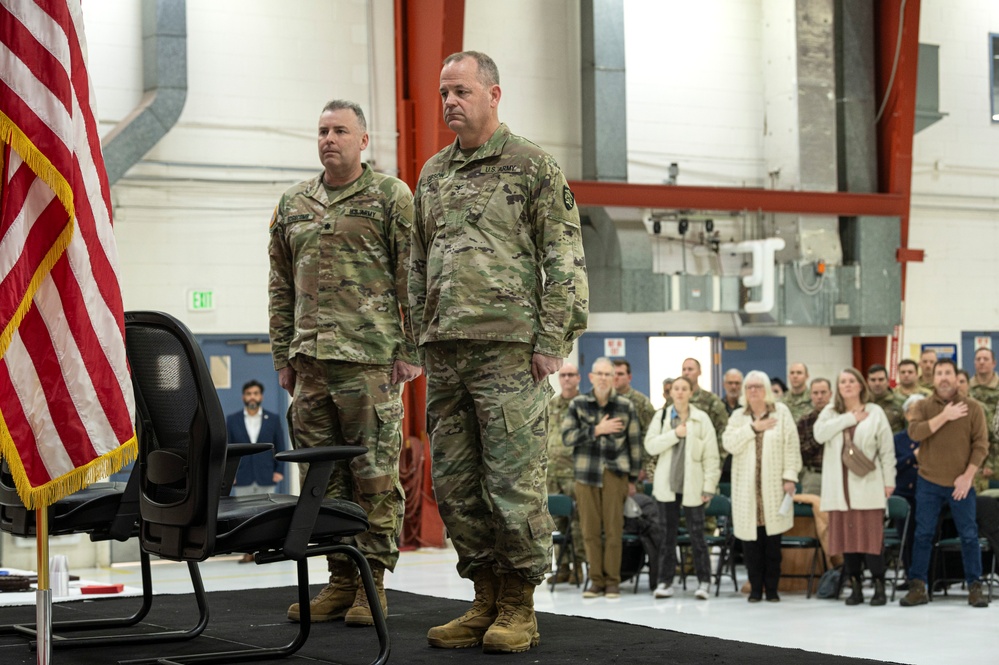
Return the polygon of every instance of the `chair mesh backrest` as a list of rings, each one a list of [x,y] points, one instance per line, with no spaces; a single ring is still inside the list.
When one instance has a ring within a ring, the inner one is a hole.
[[[187,560],[206,558],[214,546],[215,524],[225,459],[226,436],[224,415],[200,349],[189,330],[172,316],[156,312],[128,312],[126,316],[126,348],[136,395],[138,419],[142,530],[142,545],[146,550],[164,557]]]

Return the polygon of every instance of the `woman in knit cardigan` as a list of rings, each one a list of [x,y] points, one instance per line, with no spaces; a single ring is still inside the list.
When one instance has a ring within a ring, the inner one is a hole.
[[[778,587],[781,563],[780,535],[793,526],[793,509],[781,514],[780,509],[785,495],[793,495],[802,464],[797,427],[786,405],[775,402],[768,377],[763,371],[751,371],[746,375],[740,400],[742,407],[733,412],[723,435],[723,447],[732,454],[732,491],[734,535],[743,541],[743,551],[751,586],[749,602],[760,602],[765,591],[767,601],[779,602]]]
[[[886,415],[879,406],[869,403],[869,389],[862,375],[855,368],[847,368],[839,374],[834,401],[822,410],[813,428],[814,439],[824,446],[822,473],[821,510],[829,513],[829,555],[843,554],[845,572],[849,577],[851,592],[846,601],[846,605],[858,605],[864,601],[861,583],[864,563],[871,572],[874,584],[873,606],[885,605],[885,562],[882,554],[884,517],[887,498],[894,492],[896,472],[894,438]],[[847,468],[843,460],[843,451],[850,441],[875,467],[861,476]]]
[[[711,574],[709,554],[704,534],[705,507],[716,492],[721,470],[715,430],[709,416],[689,403],[694,388],[685,377],[674,379],[670,393],[673,403],[656,412],[651,421],[645,440],[645,448],[650,455],[658,456],[653,486],[653,494],[657,501],[659,516],[665,528],[659,550],[658,585],[654,592],[655,598],[667,598],[673,595],[673,583],[676,567],[676,545],[682,504],[694,554],[694,566],[699,584],[694,598],[708,600]]]

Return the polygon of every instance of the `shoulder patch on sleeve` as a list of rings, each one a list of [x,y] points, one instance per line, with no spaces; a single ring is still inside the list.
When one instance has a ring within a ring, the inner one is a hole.
[[[565,207],[567,211],[572,209],[575,203],[573,194],[566,184],[563,188],[563,202]]]

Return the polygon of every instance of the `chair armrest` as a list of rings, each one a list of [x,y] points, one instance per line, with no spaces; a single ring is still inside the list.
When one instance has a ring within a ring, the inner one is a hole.
[[[226,466],[224,472],[221,496],[228,496],[234,483],[235,477],[240,459],[244,456],[261,453],[273,449],[273,443],[233,443],[226,446]]]
[[[274,456],[279,461],[309,463],[309,468],[301,488],[301,492],[285,539],[283,550],[287,557],[294,560],[299,560],[304,557],[315,526],[320,506],[325,498],[331,475],[336,461],[349,459],[367,452],[367,448],[360,446],[323,446],[281,452]]]
[[[363,446],[320,446],[311,448],[302,448],[279,452],[274,455],[275,460],[283,462],[306,463],[324,461],[336,461],[349,459],[367,453],[367,448]]]

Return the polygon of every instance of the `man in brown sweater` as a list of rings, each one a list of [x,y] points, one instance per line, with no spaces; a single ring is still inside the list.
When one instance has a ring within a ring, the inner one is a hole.
[[[926,586],[930,559],[939,515],[944,503],[948,503],[961,541],[963,567],[969,592],[969,604],[975,607],[986,607],[988,603],[980,580],[982,568],[978,529],[976,522],[976,496],[972,485],[976,473],[988,454],[988,436],[983,409],[980,404],[961,397],[957,390],[957,368],[951,359],[940,359],[935,363],[933,371],[934,393],[928,398],[916,403],[910,408],[908,433],[911,439],[921,442],[918,454],[919,468],[916,490],[915,531],[911,565],[909,571],[910,589],[900,603],[903,607],[928,603]]]

